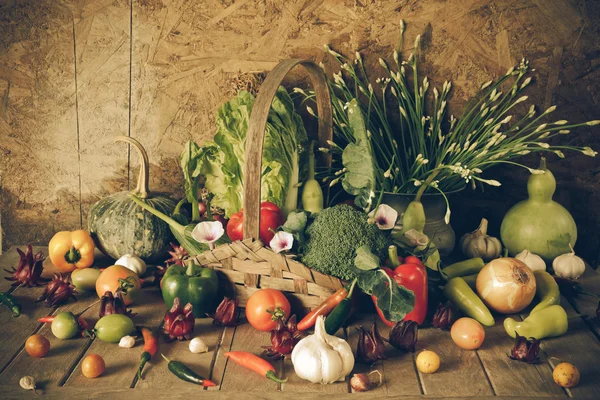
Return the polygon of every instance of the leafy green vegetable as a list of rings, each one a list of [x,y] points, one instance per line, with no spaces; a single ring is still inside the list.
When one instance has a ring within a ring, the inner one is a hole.
[[[368,247],[363,245],[356,250],[355,264],[353,270],[357,278],[357,284],[365,294],[377,296],[377,305],[383,313],[386,319],[390,321],[399,321],[403,319],[407,313],[411,312],[414,306],[415,298],[414,293],[406,288],[398,285],[380,268],[379,260],[371,251]]]
[[[354,98],[348,105],[347,111],[348,115],[349,125],[353,132],[354,142],[349,143],[344,150],[342,154],[342,162],[347,171],[343,174],[342,185],[345,191],[350,194],[355,195],[355,204],[367,211],[370,209],[375,195],[376,183],[376,169],[374,163],[370,139],[368,135],[365,122],[360,107]]]
[[[323,273],[351,281],[355,276],[353,269],[355,250],[365,244],[382,262],[386,257],[388,247],[390,243],[387,235],[374,224],[368,223],[366,214],[346,204],[341,204],[323,210],[315,216],[314,221],[307,227],[305,232],[306,240],[301,260],[307,266]]]
[[[216,119],[217,131],[213,142],[209,142],[200,147],[194,142],[188,142],[184,151],[180,156],[181,166],[184,173],[187,200],[193,205],[197,198],[198,177],[203,174],[206,178],[205,186],[214,196],[211,204],[223,208],[227,217],[242,209],[243,195],[243,169],[245,158],[246,135],[251,114],[255,99],[249,92],[241,91],[237,96],[226,103],[218,110]],[[263,149],[261,181],[261,196],[263,201],[270,201],[281,207],[285,214],[297,208],[297,185],[300,179],[303,156],[302,151],[308,139],[301,118],[294,110],[294,105],[286,90],[280,86],[272,103],[267,124]]]

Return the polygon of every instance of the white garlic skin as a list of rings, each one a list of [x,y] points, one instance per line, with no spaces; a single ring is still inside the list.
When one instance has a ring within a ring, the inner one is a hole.
[[[299,377],[314,383],[328,384],[338,381],[343,381],[347,375],[351,372],[354,366],[354,356],[349,344],[343,339],[327,334],[325,330],[323,316],[319,316],[315,325],[315,333],[303,339],[295,346],[291,356],[295,372]]]
[[[28,390],[36,390],[36,382],[34,378],[30,376],[24,376],[19,380],[19,384],[23,389]]]
[[[563,278],[572,279],[578,279],[585,271],[585,263],[580,257],[576,256],[574,251],[571,246],[571,253],[567,253],[559,256],[554,259],[552,265],[556,275]]]
[[[204,353],[208,352],[208,347],[204,341],[201,338],[197,337],[193,339],[192,339],[189,344],[189,349],[191,353],[197,354]]]
[[[539,255],[532,253],[527,250],[523,250],[523,251],[516,255],[515,258],[521,261],[527,265],[532,271],[546,271],[546,263]]]
[[[135,338],[131,336],[128,335],[121,338],[119,342],[119,347],[126,348],[130,348],[134,347],[135,343]]]

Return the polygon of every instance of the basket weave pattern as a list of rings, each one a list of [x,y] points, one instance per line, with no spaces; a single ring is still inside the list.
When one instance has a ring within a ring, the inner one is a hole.
[[[313,308],[319,305],[323,300],[342,287],[341,281],[337,278],[318,272],[307,267],[298,261],[291,255],[278,254],[265,247],[260,240],[247,239],[229,244],[220,245],[213,250],[207,251],[191,259],[200,264],[213,268],[227,276],[229,282],[234,284],[240,306],[245,306],[248,299],[254,292],[262,288],[270,288],[279,290],[295,297],[306,308]]]

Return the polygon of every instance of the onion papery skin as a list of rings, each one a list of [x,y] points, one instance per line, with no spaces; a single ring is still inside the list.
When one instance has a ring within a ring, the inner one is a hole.
[[[487,306],[494,311],[504,314],[511,314],[521,311],[529,305],[535,296],[536,288],[535,278],[530,268],[521,261],[513,258],[499,258],[489,263],[482,269],[477,278],[476,285],[477,292]]]

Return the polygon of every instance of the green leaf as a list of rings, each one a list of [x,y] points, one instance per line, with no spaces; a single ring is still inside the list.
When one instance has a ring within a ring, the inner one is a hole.
[[[373,270],[379,268],[380,261],[378,257],[373,254],[370,249],[368,245],[363,245],[356,250],[355,267],[363,271],[368,271]]]
[[[283,224],[283,228],[286,232],[293,233],[303,232],[307,224],[307,214],[303,211],[299,211],[297,212],[291,212],[288,216],[284,225]]]
[[[361,246],[357,251],[357,255],[355,259],[355,267],[352,271],[356,274],[357,282],[362,291],[377,298],[377,306],[382,312],[385,318],[390,321],[394,322],[402,320],[407,313],[411,312],[414,307],[415,299],[414,293],[410,290],[402,286],[397,285],[395,281],[383,270],[379,268],[373,269],[361,269],[359,265],[371,267],[373,265],[371,257],[375,257],[366,246]],[[377,268],[379,263],[377,259],[375,265]]]
[[[370,141],[367,132],[365,121],[360,108],[355,98],[348,105],[348,115],[349,125],[353,132],[354,142],[347,145],[342,154],[342,162],[347,171],[343,176],[342,185],[345,191],[350,194],[355,195],[355,203],[367,211],[370,209],[375,192],[376,186],[376,169]]]

